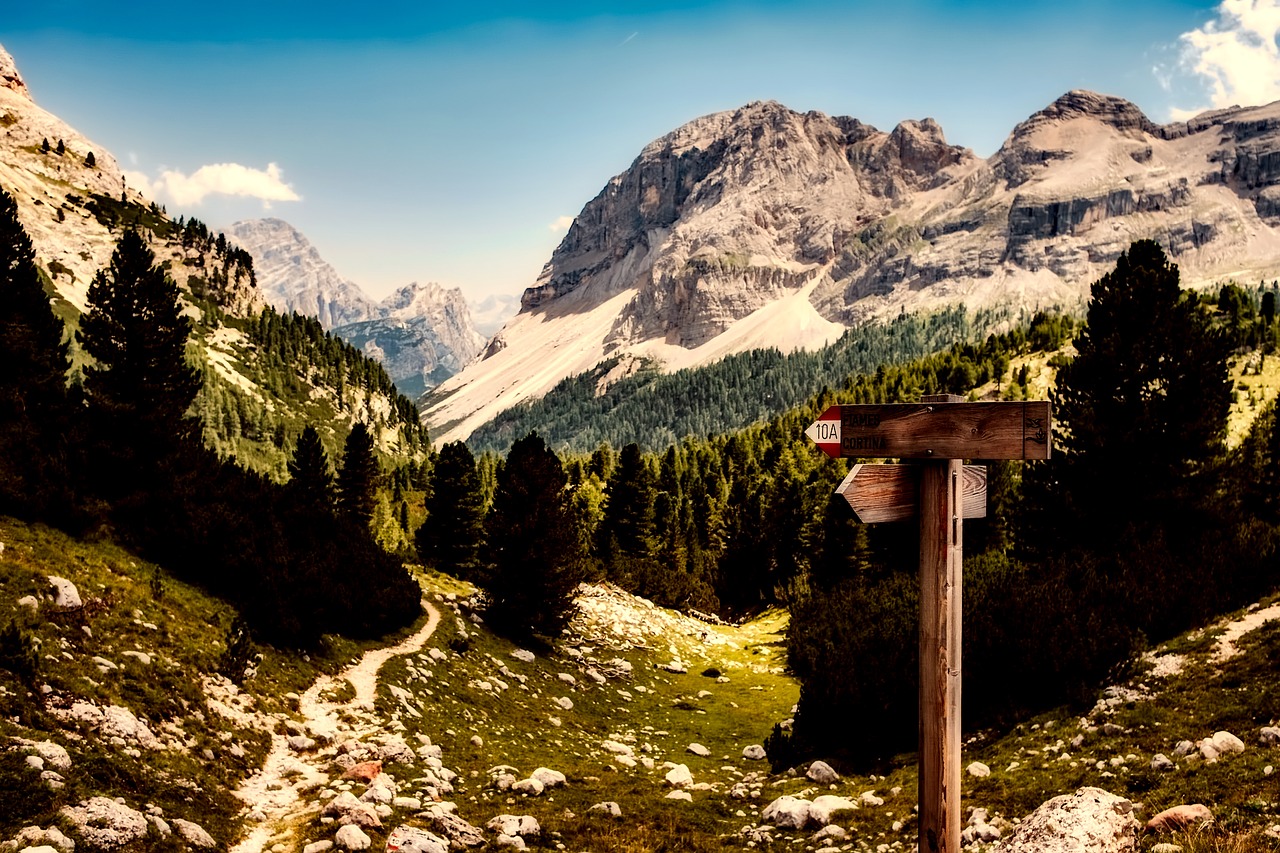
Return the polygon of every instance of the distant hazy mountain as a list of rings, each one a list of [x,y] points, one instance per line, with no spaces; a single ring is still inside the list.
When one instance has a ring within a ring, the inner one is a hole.
[[[905,121],[886,133],[852,118],[795,112],[772,101],[696,119],[650,144],[584,208],[522,301],[522,311],[490,342],[485,355],[424,400],[424,415],[438,440],[460,438],[516,402],[542,395],[563,378],[589,370],[608,357],[627,354],[651,358],[674,370],[759,346],[816,348],[860,322],[948,304],[1046,306],[1076,304],[1134,238],[1156,238],[1181,267],[1184,283],[1275,278],[1280,261],[1280,104],[1209,112],[1189,121],[1160,127],[1123,99],[1075,90],[1018,125],[998,152],[986,160],[947,142],[935,120]]]
[[[237,222],[227,232],[253,255],[259,286],[266,300],[279,309],[312,316],[336,334],[382,362],[400,392],[415,397],[457,372],[481,351],[485,338],[473,326],[467,305],[458,289],[444,289],[434,283],[407,285],[380,302],[373,301],[356,284],[339,276],[301,232],[281,219],[270,218]]]

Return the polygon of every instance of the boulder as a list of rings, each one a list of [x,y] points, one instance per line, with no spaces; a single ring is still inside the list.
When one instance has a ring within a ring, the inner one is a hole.
[[[677,790],[669,792],[664,799],[688,802],[692,802],[692,796],[690,792],[683,790]]]
[[[631,746],[612,740],[606,740],[601,743],[601,748],[608,752],[619,755],[634,756],[634,750]]]
[[[438,809],[433,809],[428,819],[432,829],[447,839],[452,847],[477,847],[483,845],[485,841],[482,830],[457,815]]]
[[[316,745],[316,741],[309,737],[302,735],[292,735],[287,738],[287,742],[290,749],[296,752],[305,752],[315,749]]]
[[[542,782],[534,778],[527,778],[513,783],[509,788],[513,793],[530,796],[540,796],[544,790],[544,786]]]
[[[686,747],[686,752],[699,757],[710,757],[711,751],[705,746],[697,742],[691,743]]]
[[[543,767],[538,767],[529,777],[541,783],[544,789],[548,789],[563,786],[566,782],[566,778],[564,774],[558,771]]]
[[[1218,731],[1212,736],[1200,742],[1199,747],[1202,757],[1207,761],[1215,761],[1219,756],[1235,753],[1242,753],[1245,747],[1243,742],[1232,733],[1224,731]]]
[[[762,745],[757,744],[745,747],[742,751],[742,758],[749,760],[764,760],[767,756],[766,751]]]
[[[175,818],[170,821],[173,828],[179,836],[189,845],[194,847],[211,849],[216,847],[217,843],[213,838],[201,825],[183,819]]]
[[[621,818],[622,814],[621,809],[618,803],[613,801],[606,801],[595,804],[588,808],[588,813],[598,813],[605,814],[614,818]]]
[[[66,836],[56,827],[51,826],[47,830],[37,826],[28,826],[19,831],[10,843],[16,845],[16,849],[50,849],[57,853],[72,853],[76,846],[74,841]],[[5,849],[4,845],[0,845],[0,849]]]
[[[693,784],[693,777],[688,767],[683,764],[678,764],[671,768],[665,776],[666,783],[674,788],[684,788]]]
[[[370,837],[357,826],[349,824],[340,827],[334,837],[334,842],[338,847],[343,849],[357,851],[370,849],[372,843]]]
[[[340,825],[352,824],[366,828],[381,828],[381,820],[374,805],[359,800],[348,791],[344,791],[328,802],[322,810],[322,815],[335,818]]]
[[[448,853],[450,845],[448,841],[422,829],[406,826],[399,826],[392,830],[387,840],[386,853]]]
[[[328,840],[323,840],[315,842],[303,846],[302,853],[326,853],[334,847],[333,841]]]
[[[530,651],[522,649],[515,649],[510,654],[511,657],[524,663],[532,663],[536,658],[535,654]]]
[[[74,826],[74,832],[86,841],[89,846],[109,849],[126,846],[147,837],[148,824],[143,814],[115,800],[99,796],[95,796],[74,806],[64,806],[59,812]]]
[[[516,816],[507,814],[502,814],[494,817],[487,822],[486,827],[500,835],[526,837],[536,837],[540,835],[541,829],[537,820],[531,816],[527,815]]]
[[[858,804],[847,798],[833,795],[823,795],[815,798],[810,805],[809,814],[810,821],[821,826],[826,826],[831,823],[833,814],[838,811],[844,811],[855,810],[859,808]]]
[[[1173,752],[1174,756],[1181,757],[1188,755],[1196,751],[1196,746],[1191,740],[1181,740],[1175,746]]]
[[[1158,752],[1152,759],[1150,763],[1151,769],[1159,771],[1169,771],[1175,769],[1176,766],[1173,761],[1163,754]]]
[[[51,575],[46,578],[53,588],[53,607],[58,610],[65,611],[80,609],[84,605],[76,587],[70,580],[60,577]]]
[[[990,776],[991,772],[989,766],[981,762],[975,761],[968,765],[967,772],[970,776],[977,778],[984,778]]]
[[[1260,743],[1267,746],[1280,746],[1280,727],[1276,726],[1269,726],[1261,728],[1259,737]]]
[[[1199,803],[1174,806],[1155,815],[1146,824],[1147,830],[1153,832],[1166,832],[1175,831],[1211,822],[1214,818],[1208,806]]]
[[[27,847],[20,850],[19,853],[60,853],[57,849],[48,845],[42,845],[35,847]]]
[[[1019,824],[1001,848],[1004,853],[1128,853],[1137,849],[1136,832],[1139,824],[1133,815],[1133,803],[1096,787],[1085,787],[1073,794],[1056,797],[1043,804]]]
[[[839,781],[840,777],[838,773],[825,762],[819,760],[812,763],[806,773],[806,777],[812,781],[819,784],[828,785]]]
[[[809,822],[811,817],[812,803],[807,800],[790,796],[782,796],[771,802],[762,812],[761,820],[770,823],[779,828],[802,830]]]

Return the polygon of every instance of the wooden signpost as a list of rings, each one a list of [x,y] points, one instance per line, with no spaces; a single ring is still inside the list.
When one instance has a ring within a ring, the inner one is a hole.
[[[927,460],[918,465],[856,465],[837,490],[865,523],[920,518],[920,600],[919,807],[918,850],[922,853],[959,853],[961,832],[960,783],[961,613],[962,519],[985,516],[986,468],[962,465],[963,458],[1002,459],[1048,459],[1051,451],[1051,415],[1049,402],[963,402],[955,395],[926,396],[920,404],[830,406],[805,432],[825,452],[834,457],[891,457]]]

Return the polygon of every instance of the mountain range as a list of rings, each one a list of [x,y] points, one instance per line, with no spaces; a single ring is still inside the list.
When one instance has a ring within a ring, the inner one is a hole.
[[[236,222],[227,232],[254,257],[258,283],[265,300],[279,311],[293,311],[316,318],[328,329],[382,363],[399,390],[414,398],[458,371],[481,351],[486,341],[473,324],[470,311],[459,289],[446,289],[434,283],[405,285],[381,301],[374,301],[355,283],[342,278],[300,231],[277,217]]]
[[[1180,267],[1185,284],[1272,279],[1280,270],[1280,105],[1214,111],[1180,123],[1159,126],[1122,98],[1073,90],[1016,126],[1000,149],[988,159],[948,142],[934,120],[904,121],[887,133],[853,118],[795,112],[776,102],[759,102],[696,119],[647,145],[627,170],[613,178],[583,209],[523,299],[520,312],[490,342],[483,356],[423,400],[424,415],[436,441],[463,438],[495,415],[611,358],[624,355],[621,365],[659,363],[669,370],[693,366],[756,347],[815,348],[862,323],[963,301],[967,306],[1072,307],[1135,238],[1156,238]]]

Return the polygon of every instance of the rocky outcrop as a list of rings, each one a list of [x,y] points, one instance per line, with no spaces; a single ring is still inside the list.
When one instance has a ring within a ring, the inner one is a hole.
[[[1003,305],[1026,307],[1078,304],[1095,281],[1135,239],[1152,238],[1163,244],[1189,284],[1224,277],[1269,280],[1280,271],[1280,105],[1216,111],[1171,126],[1154,124],[1135,104],[1113,96],[1073,90],[1016,126],[998,152],[985,160],[949,142],[933,119],[906,120],[887,133],[853,118],[796,112],[770,101],[696,119],[646,146],[627,170],[613,178],[583,209],[522,301],[522,307],[482,356],[425,401],[424,414],[439,441],[461,438],[496,413],[614,357],[652,357],[672,370],[754,347],[818,347],[858,323],[962,301],[974,308]]]
[[[1001,848],[1008,853],[1123,853],[1137,849],[1136,831],[1139,825],[1133,814],[1133,802],[1097,788],[1087,787],[1078,790],[1075,794],[1056,797],[1043,804],[1020,823]]]
[[[8,89],[31,101],[31,96],[22,77],[19,72],[11,55],[0,45],[0,87]]]

